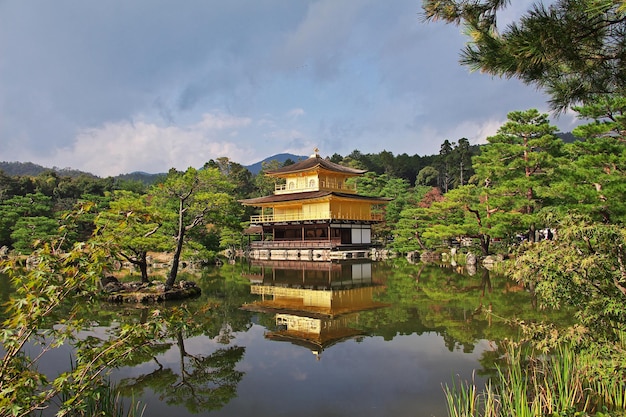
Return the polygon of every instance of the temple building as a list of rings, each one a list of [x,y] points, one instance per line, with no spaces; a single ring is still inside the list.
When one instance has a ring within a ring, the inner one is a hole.
[[[268,171],[265,175],[276,179],[275,190],[273,195],[239,201],[243,204],[260,208],[260,214],[251,217],[251,230],[257,230],[261,235],[261,240],[251,242],[251,257],[259,259],[294,259],[317,260],[342,259],[357,257],[367,257],[373,245],[371,225],[383,221],[382,208],[391,199],[359,195],[356,190],[356,184],[347,180],[363,175],[366,171],[343,166],[319,157],[317,148],[314,154],[309,158],[276,170]]]

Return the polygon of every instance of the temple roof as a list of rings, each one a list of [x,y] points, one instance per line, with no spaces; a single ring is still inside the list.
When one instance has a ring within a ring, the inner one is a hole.
[[[302,192],[288,194],[270,195],[256,198],[239,200],[240,203],[247,205],[260,205],[270,203],[285,202],[294,201],[315,199],[329,196],[333,196],[341,198],[347,198],[352,200],[356,200],[385,203],[392,200],[391,198],[375,197],[366,196],[354,194],[344,193],[322,190],[318,191]]]
[[[272,176],[279,176],[282,174],[309,171],[315,168],[319,167],[326,170],[351,175],[361,175],[368,171],[365,170],[356,169],[340,165],[320,157],[317,152],[307,159],[299,161],[293,164],[275,170],[267,171],[265,175]]]

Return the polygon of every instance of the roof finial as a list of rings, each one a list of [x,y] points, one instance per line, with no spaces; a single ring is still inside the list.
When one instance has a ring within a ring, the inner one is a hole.
[[[310,156],[313,158],[314,157],[318,158],[319,156],[319,150],[316,146],[314,149],[314,153]]]

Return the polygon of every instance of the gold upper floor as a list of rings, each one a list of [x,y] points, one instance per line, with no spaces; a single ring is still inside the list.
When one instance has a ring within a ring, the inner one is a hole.
[[[322,175],[318,172],[311,172],[307,173],[301,173],[297,175],[291,175],[283,177],[285,183],[276,183],[274,193],[276,195],[315,191],[338,191],[344,193],[355,194],[357,191],[356,183],[347,181],[348,177],[337,175]]]

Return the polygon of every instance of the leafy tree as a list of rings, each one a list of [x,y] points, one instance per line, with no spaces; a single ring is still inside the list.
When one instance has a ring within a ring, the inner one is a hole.
[[[151,191],[156,203],[170,212],[174,220],[174,234],[176,245],[173,251],[172,265],[166,281],[166,286],[171,287],[177,278],[181,255],[187,234],[192,230],[202,225],[212,224],[218,226],[233,224],[238,225],[239,219],[240,206],[235,200],[233,186],[218,169],[212,168],[197,170],[189,167],[184,173],[171,169],[164,183],[159,185]]]
[[[444,193],[447,193],[451,187],[453,182],[452,170],[453,160],[453,149],[454,143],[452,143],[446,139],[442,144],[440,149],[438,161],[437,165],[437,169],[439,174],[438,184]]]
[[[9,276],[15,290],[7,307],[7,319],[3,321],[0,336],[2,343],[2,355],[0,363],[0,408],[2,415],[25,416],[38,413],[54,404],[59,406],[58,415],[86,415],[89,402],[96,402],[107,383],[103,376],[106,371],[120,360],[136,353],[155,339],[159,339],[163,325],[156,314],[152,316],[153,320],[132,326],[121,326],[105,340],[95,343],[93,338],[78,338],[78,332],[84,328],[84,321],[78,317],[78,309],[89,303],[105,267],[108,256],[106,248],[87,243],[79,243],[64,251],[58,251],[60,240],[41,243],[31,257],[35,260],[27,270],[21,267],[18,259],[0,260],[0,270]],[[39,364],[53,356],[54,349],[70,342],[74,345],[74,359],[71,369],[54,376],[45,375],[39,368]],[[82,206],[71,214],[66,221],[70,224],[90,207]],[[23,349],[27,345],[31,345],[30,354]]]
[[[139,268],[142,282],[149,283],[147,255],[149,251],[162,251],[168,249],[170,238],[164,234],[162,228],[164,219],[158,208],[153,205],[151,199],[146,195],[141,196],[127,191],[116,191],[114,195],[114,199],[110,204],[109,209],[100,213],[95,221],[97,229],[96,238],[101,242],[108,245],[116,256],[129,262]]]
[[[341,164],[342,163],[344,159],[340,154],[336,153],[335,153],[329,158],[330,162],[332,162],[337,164]]]
[[[12,233],[16,230],[17,223],[19,219],[23,219],[37,217],[51,218],[53,216],[52,207],[52,199],[40,193],[30,194],[24,196],[15,196],[0,202],[0,246],[5,245],[11,247],[13,243]],[[26,227],[28,223],[22,223],[20,227]],[[24,236],[26,232],[20,233],[17,236]],[[31,244],[28,241],[27,245]]]
[[[397,168],[396,159],[394,155],[388,151],[384,150],[378,154],[370,156],[370,160],[379,168],[375,170],[380,173],[383,173],[393,177],[397,175]]]
[[[403,154],[397,155],[394,162],[395,168],[395,175],[400,178],[407,180],[412,187],[416,184],[416,178],[419,172],[425,165],[425,159],[417,155],[410,156],[404,152]]]
[[[255,194],[261,196],[270,195],[274,193],[276,183],[274,178],[267,177],[265,173],[269,171],[275,170],[281,167],[280,162],[276,160],[270,160],[272,161],[262,163],[262,168],[258,174],[254,178],[254,183],[256,191]]]
[[[488,255],[492,238],[506,236],[508,232],[508,226],[511,222],[506,213],[498,213],[489,206],[488,202],[480,198],[481,189],[475,185],[467,185],[453,190],[446,194],[442,201],[434,202],[429,209],[425,212],[423,237],[431,242],[464,237],[478,239],[479,245],[483,255]]]
[[[626,89],[626,37],[626,8],[623,0],[598,1],[594,0],[559,0],[547,6],[538,3],[504,30],[499,29],[497,23],[498,14],[510,3],[500,0],[424,0],[425,20],[442,20],[451,23],[464,25],[470,41],[462,53],[461,62],[472,69],[499,76],[518,78],[524,82],[542,89],[551,97],[550,102],[553,108],[563,111],[574,104],[587,101],[595,95],[606,95],[623,94]]]
[[[565,145],[565,157],[559,170],[560,182],[552,184],[553,198],[561,212],[574,212],[590,215],[593,219],[607,223],[624,223],[626,219],[626,140],[625,136],[626,128],[626,97],[600,97],[597,101],[575,109],[581,118],[592,119],[591,123],[577,127],[573,132],[584,140]]]
[[[51,170],[47,170],[34,177],[33,182],[35,186],[35,191],[44,195],[51,197],[54,195],[54,191],[59,183],[61,179],[55,171]]]
[[[376,224],[373,228],[374,234],[385,240],[391,233],[393,226],[397,221],[402,210],[408,202],[412,200],[412,194],[407,180],[391,177],[386,174],[378,175],[373,172],[368,172],[358,178],[358,192],[363,195],[392,198],[392,199],[385,207],[384,223]]]
[[[573,308],[577,323],[567,331],[557,332],[548,326],[529,327],[528,334],[544,348],[551,348],[551,343],[573,343],[576,347],[577,356],[583,358],[589,364],[583,368],[585,378],[593,389],[596,381],[602,381],[613,387],[612,391],[623,396],[626,371],[624,336],[626,332],[626,230],[621,226],[598,223],[584,217],[572,216],[553,218],[546,219],[557,228],[558,238],[520,247],[520,255],[508,267],[510,276],[534,290],[541,306],[559,309]],[[622,413],[624,405],[623,399],[621,403]]]
[[[24,254],[30,254],[38,243],[43,240],[51,240],[59,237],[59,220],[41,216],[27,217],[19,218],[15,224],[11,235],[11,239],[13,243],[13,249],[18,252]],[[66,247],[67,245],[63,243],[61,247]]]
[[[417,192],[423,196],[417,206],[407,205],[401,212],[392,232],[394,239],[392,244],[393,248],[402,253],[406,253],[416,250],[426,250],[427,248],[422,238],[423,233],[428,227],[428,222],[433,214],[429,209],[434,202],[442,201],[443,197],[439,189],[435,187],[429,189],[428,187],[419,187]]]
[[[17,179],[11,176],[5,174],[4,171],[0,170],[0,202],[4,201],[3,200],[11,198],[17,195],[22,195],[20,185]]]
[[[472,155],[471,147],[467,138],[461,138],[455,146],[452,155],[452,160],[455,166],[454,171],[456,175],[453,182],[454,187],[462,186],[466,184],[473,172],[471,159]]]
[[[481,154],[474,157],[473,161],[478,181],[484,185],[481,197],[488,213],[495,214],[501,213],[508,216],[510,234],[522,230],[529,230],[529,237],[533,240],[537,213],[542,207],[542,196],[547,193],[553,179],[551,175],[554,171],[563,142],[554,135],[556,128],[549,124],[546,114],[541,114],[535,109],[525,111],[518,111],[509,113],[507,122],[500,128],[495,136],[487,138],[488,145],[483,146]],[[504,220],[504,216],[497,215],[493,217]]]
[[[434,167],[429,165],[421,169],[418,174],[415,183],[422,186],[437,186],[438,182],[439,175],[439,171]]]
[[[554,226],[558,229],[558,239],[542,242],[525,248],[510,270],[511,275],[517,280],[534,288],[544,305],[557,308],[568,305],[576,307],[578,320],[585,325],[593,328],[597,336],[617,340],[620,332],[626,331],[626,228],[614,225],[606,225],[575,217],[568,217],[555,222]]]

